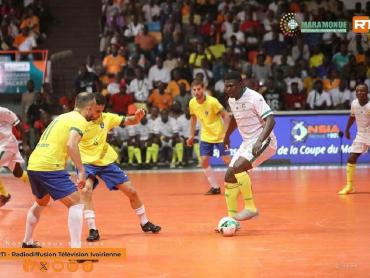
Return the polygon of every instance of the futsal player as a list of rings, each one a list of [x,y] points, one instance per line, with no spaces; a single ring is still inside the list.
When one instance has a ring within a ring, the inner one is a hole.
[[[350,139],[350,128],[356,120],[357,126],[357,133],[355,138],[349,150],[349,156],[347,164],[346,175],[346,184],[337,194],[343,195],[351,193],[355,191],[353,184],[353,177],[355,172],[356,166],[357,161],[361,154],[366,153],[370,146],[370,105],[368,97],[369,90],[367,84],[360,84],[356,86],[356,99],[352,101],[351,108],[351,114],[348,120],[345,131],[345,135],[347,139]]]
[[[68,156],[70,157],[78,171],[77,184],[79,188],[83,188],[86,180],[85,171],[81,161],[78,145],[87,128],[88,120],[90,120],[92,115],[92,109],[95,105],[95,96],[91,93],[84,92],[77,95],[76,98],[74,111],[59,115],[49,125],[43,133],[35,149],[30,156],[27,169],[32,190],[36,200],[27,213],[25,235],[22,246],[24,248],[35,248],[40,247],[33,239],[33,233],[36,226],[39,221],[41,213],[50,200],[50,196],[64,204],[68,209],[68,225],[70,237],[70,245],[73,249],[81,247],[81,238],[83,219],[83,205],[80,201],[80,196],[75,184],[71,181],[70,176],[65,169]]]
[[[130,181],[128,177],[115,162],[117,157],[117,153],[113,149],[106,141],[108,132],[113,128],[122,125],[131,125],[138,124],[145,115],[144,109],[140,109],[136,111],[134,116],[130,116],[126,117],[111,113],[103,113],[106,103],[105,97],[100,94],[96,94],[96,100],[97,104],[93,112],[93,120],[88,125],[88,129],[83,139],[79,145],[82,159],[86,172],[87,179],[86,185],[82,191],[82,198],[85,205],[84,218],[86,219],[89,229],[89,235],[86,241],[98,241],[100,237],[95,221],[95,214],[92,201],[92,192],[98,183],[97,177],[100,177],[105,183],[109,190],[120,190],[129,198],[131,206],[134,209],[140,220],[140,225],[143,232],[147,232],[158,233],[162,228],[150,222],[147,217],[144,205],[141,201],[135,188]]]
[[[218,150],[222,159],[226,165],[230,163],[230,156],[226,153],[223,141],[225,133],[223,118],[225,122],[229,120],[229,116],[217,99],[211,96],[206,95],[204,85],[202,81],[196,78],[192,83],[191,88],[193,96],[189,103],[189,107],[191,118],[191,132],[190,136],[187,140],[187,145],[191,146],[194,140],[197,120],[198,119],[201,126],[200,147],[201,165],[211,187],[205,194],[208,195],[213,195],[222,194],[219,185],[216,180],[214,172],[209,164],[209,160],[213,153],[214,149]]]
[[[13,127],[19,128],[21,132],[23,143],[23,147],[25,151],[29,150],[29,147],[27,143],[22,125],[16,114],[6,108],[0,106],[0,167],[6,167],[12,172],[15,177],[20,178],[23,182],[29,183],[28,178],[27,172],[22,169],[21,165],[24,161],[19,151],[18,142],[12,132]],[[10,199],[11,195],[7,191],[3,182],[0,177],[0,207],[4,206]]]
[[[231,118],[224,140],[226,146],[230,146],[230,141],[229,137],[237,126],[243,141],[236,153],[234,155],[225,174],[225,194],[228,212],[228,215],[239,221],[246,220],[258,215],[258,211],[255,205],[253,198],[251,182],[248,171],[257,166],[275,154],[277,146],[276,139],[273,130],[275,123],[272,110],[265,101],[261,94],[244,86],[240,73],[234,71],[226,74],[224,78],[225,84],[225,92],[229,97],[228,102],[233,116]],[[244,209],[238,213],[237,200],[240,190],[244,200]]]

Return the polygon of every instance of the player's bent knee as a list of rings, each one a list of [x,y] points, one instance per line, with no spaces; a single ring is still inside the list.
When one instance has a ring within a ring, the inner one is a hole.
[[[235,177],[234,175],[234,171],[233,167],[229,167],[226,172],[225,176],[224,181],[228,183],[233,183],[237,182]]]
[[[36,198],[36,201],[39,206],[47,206],[50,200],[50,195],[46,195],[40,199]]]

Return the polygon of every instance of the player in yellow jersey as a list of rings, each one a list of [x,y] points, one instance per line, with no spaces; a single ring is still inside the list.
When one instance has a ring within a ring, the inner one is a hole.
[[[217,99],[211,96],[205,95],[203,82],[197,79],[192,82],[191,90],[194,97],[189,101],[189,107],[191,118],[191,134],[187,141],[187,145],[192,145],[194,139],[197,119],[199,120],[201,127],[200,145],[201,165],[206,176],[211,186],[210,190],[205,195],[215,195],[221,193],[220,188],[217,182],[212,169],[209,164],[209,160],[213,153],[214,149],[218,149],[220,155],[227,166],[230,162],[230,156],[226,153],[223,141],[225,133],[223,119],[228,122],[229,116]]]
[[[85,188],[82,191],[82,199],[85,205],[84,216],[87,222],[89,229],[89,235],[86,241],[98,241],[100,238],[95,222],[95,214],[92,202],[92,192],[98,183],[97,177],[100,177],[105,183],[109,190],[120,190],[129,198],[131,206],[139,217],[141,223],[141,227],[144,232],[151,232],[156,233],[160,231],[161,227],[155,225],[149,221],[146,215],[144,206],[139,197],[134,187],[130,182],[128,177],[115,162],[117,158],[117,154],[110,145],[106,141],[108,132],[113,128],[123,125],[131,125],[138,124],[145,115],[144,109],[137,110],[134,116],[130,116],[126,117],[111,113],[103,113],[106,103],[105,97],[96,93],[96,100],[97,104],[93,112],[93,120],[88,125],[87,131],[79,146],[81,154],[82,161],[85,167],[87,179]]]
[[[75,103],[75,107],[74,111],[60,115],[52,121],[43,133],[35,149],[30,156],[27,169],[32,190],[33,195],[36,197],[36,201],[29,210],[27,214],[25,234],[22,247],[27,248],[41,247],[32,239],[33,232],[39,220],[42,210],[48,203],[51,197],[55,200],[61,201],[69,210],[68,217],[68,225],[70,236],[70,244],[72,248],[77,248],[81,247],[81,238],[83,219],[83,205],[80,201],[80,196],[75,184],[71,181],[70,176],[65,169],[68,156],[70,157],[78,171],[77,184],[79,188],[83,188],[86,181],[85,171],[81,159],[78,145],[86,130],[88,122],[91,118],[93,109],[95,105],[95,96],[91,93],[84,92],[77,95]]]

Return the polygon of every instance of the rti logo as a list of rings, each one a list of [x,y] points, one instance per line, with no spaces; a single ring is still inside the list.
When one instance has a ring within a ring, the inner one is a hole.
[[[370,28],[370,21],[369,16],[354,16],[352,20],[352,29],[354,33],[368,33]]]
[[[338,134],[340,130],[338,126],[336,124],[332,125],[328,124],[327,125],[323,124],[318,125],[312,124],[314,125],[308,125],[303,121],[292,121],[293,126],[291,130],[291,135],[293,139],[293,143],[299,143],[303,142],[307,139],[309,138],[322,139],[330,139],[339,138]]]
[[[299,25],[296,19],[295,18],[295,14],[293,13],[288,13],[283,16],[280,21],[280,28],[282,32],[285,36],[294,36],[298,34],[299,32]]]

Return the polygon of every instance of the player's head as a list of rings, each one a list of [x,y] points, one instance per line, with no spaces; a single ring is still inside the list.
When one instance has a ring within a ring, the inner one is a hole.
[[[237,98],[241,95],[243,87],[243,81],[241,76],[239,72],[235,71],[231,71],[231,72],[226,73],[224,77],[225,87],[225,93],[231,98]]]
[[[194,79],[194,80],[191,85],[191,87],[192,95],[198,100],[203,100],[204,98],[204,84],[202,80],[198,79]]]
[[[82,92],[78,94],[77,95],[75,101],[75,110],[77,111],[84,117],[89,121],[92,120],[92,114],[93,110],[95,107],[96,103],[95,96],[93,93],[87,92]]]
[[[92,120],[98,120],[101,116],[105,108],[106,103],[106,99],[103,95],[99,93],[95,93],[96,104],[92,112]]]
[[[365,84],[358,84],[356,87],[356,96],[360,104],[366,104],[368,101],[368,86]]]

